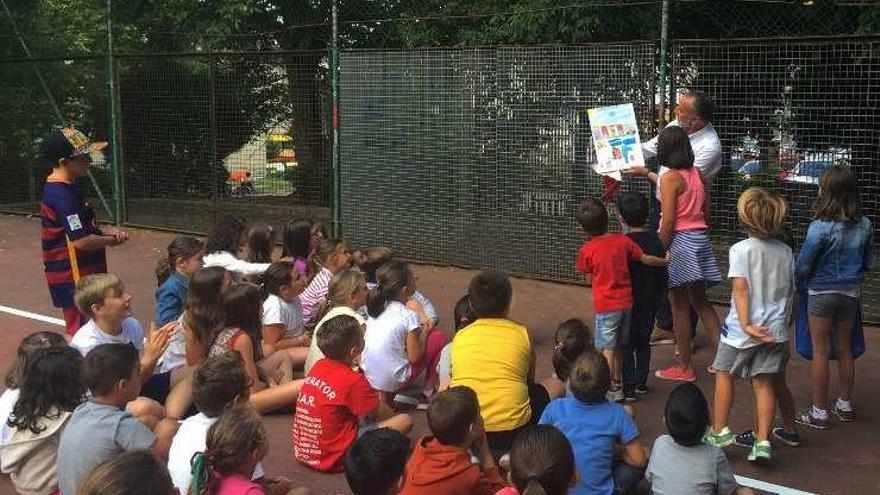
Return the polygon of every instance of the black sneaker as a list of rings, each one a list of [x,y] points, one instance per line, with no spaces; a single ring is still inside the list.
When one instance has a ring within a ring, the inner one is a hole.
[[[792,447],[798,447],[801,443],[800,435],[796,432],[793,433],[785,431],[785,429],[781,427],[777,427],[772,430],[774,438]]]
[[[643,395],[648,393],[649,391],[648,387],[646,385],[642,384],[641,385],[637,385],[634,390],[635,393],[639,395]]]
[[[624,400],[627,402],[637,402],[638,400],[637,395],[636,397],[635,389],[625,388],[624,391]]]
[[[742,447],[751,449],[755,442],[755,436],[753,430],[749,430],[735,436],[734,445]]]

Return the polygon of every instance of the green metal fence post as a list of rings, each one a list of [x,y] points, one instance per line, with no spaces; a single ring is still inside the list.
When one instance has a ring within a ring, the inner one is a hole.
[[[333,0],[332,7],[331,68],[332,120],[332,160],[331,167],[332,215],[332,229],[334,236],[341,237],[341,181],[339,131],[339,63],[338,28],[338,0]]]
[[[126,220],[125,209],[123,174],[121,159],[121,141],[119,137],[119,117],[117,104],[118,100],[115,69],[112,21],[112,0],[107,0],[107,75],[108,85],[110,137],[111,145],[111,154],[113,165],[113,175],[114,221],[115,225],[120,225]]]
[[[658,122],[658,129],[662,129],[666,122],[666,107],[668,54],[668,25],[670,0],[663,0],[662,4],[661,19],[661,32],[660,43],[659,66],[659,82],[660,94]]]

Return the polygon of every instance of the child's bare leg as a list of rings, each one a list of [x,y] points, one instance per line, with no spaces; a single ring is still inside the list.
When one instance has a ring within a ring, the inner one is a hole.
[[[721,325],[720,320],[713,306],[709,302],[706,297],[705,284],[699,284],[689,287],[689,296],[691,306],[696,310],[703,325],[713,346],[713,349],[717,349]]]
[[[611,368],[612,378],[612,382],[618,385],[622,385],[622,350],[616,346],[615,348],[611,349],[611,356],[612,360],[610,364]]]
[[[251,395],[249,401],[252,407],[261,415],[280,409],[287,406],[294,406],[297,399],[304,380],[296,380],[266,389],[260,391]]]
[[[413,422],[411,418],[408,414],[398,414],[385,420],[376,423],[377,427],[382,428],[391,428],[407,436],[412,430],[413,426]]]
[[[166,399],[165,404],[166,417],[178,420],[183,419],[192,404],[192,384],[194,367],[181,373],[176,385],[173,385]],[[171,382],[174,383],[174,374],[172,371],[172,378]]]
[[[736,491],[736,495],[757,495],[757,493],[752,489],[748,487],[738,487]]]
[[[797,432],[797,428],[795,420],[796,411],[794,404],[794,400],[788,385],[787,387],[785,372],[774,375],[774,392],[776,396],[785,431],[791,433]]]
[[[174,388],[180,382],[185,379],[191,378],[195,372],[196,366],[181,366],[171,371],[170,384],[171,388]]]
[[[809,324],[813,355],[811,362],[812,391],[813,405],[823,409],[828,406],[828,387],[830,375],[828,352],[828,338],[833,326],[832,319],[828,318],[813,316],[809,316]]]
[[[692,365],[691,334],[690,299],[686,289],[669,289],[669,295],[670,303],[673,314],[673,325],[680,368],[685,371],[692,371]]]
[[[615,353],[613,348],[606,349],[602,349],[601,352],[607,363],[611,374],[612,384],[615,380],[614,368],[615,360]]]
[[[734,381],[732,375],[728,372],[717,371],[715,377],[715,383],[713,421],[713,432],[720,432],[728,425],[730,412],[733,404],[735,393]]]
[[[158,423],[153,430],[156,436],[156,440],[152,450],[154,454],[160,457],[163,461],[167,461],[168,454],[173,438],[179,428],[179,424],[175,419],[167,418]]]
[[[154,400],[146,397],[138,397],[126,404],[126,411],[135,418],[151,427],[155,426],[155,422],[165,417],[165,409],[161,404]],[[151,425],[147,423],[154,423]]]
[[[854,360],[851,349],[852,321],[842,320],[835,323],[835,336],[839,375],[839,397],[845,400],[851,400],[854,386],[854,377],[855,373],[854,364]]]
[[[303,369],[307,358],[309,347],[294,347],[292,348],[287,348],[286,350],[291,359],[291,364],[293,369]]]
[[[773,375],[758,375],[752,379],[752,384],[755,395],[756,410],[755,423],[755,437],[758,442],[769,440],[775,415],[775,410],[776,398],[774,392],[774,379]]]

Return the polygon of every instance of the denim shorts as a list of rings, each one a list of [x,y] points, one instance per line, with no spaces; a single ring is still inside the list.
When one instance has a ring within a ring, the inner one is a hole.
[[[622,310],[596,313],[595,318],[594,340],[596,349],[600,350],[609,349],[616,347],[618,342],[618,337],[622,331],[629,327],[631,319],[631,308]]]

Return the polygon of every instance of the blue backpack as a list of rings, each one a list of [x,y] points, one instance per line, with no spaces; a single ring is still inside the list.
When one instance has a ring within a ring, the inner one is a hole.
[[[808,360],[812,360],[812,346],[809,327],[808,312],[808,293],[805,288],[798,291],[798,303],[795,309],[795,327],[794,338],[795,350],[799,355]],[[851,345],[852,353],[854,358],[858,358],[864,353],[866,349],[862,317],[861,303],[859,302],[856,318],[852,327]],[[833,338],[829,341],[829,359],[836,359],[836,345]]]

